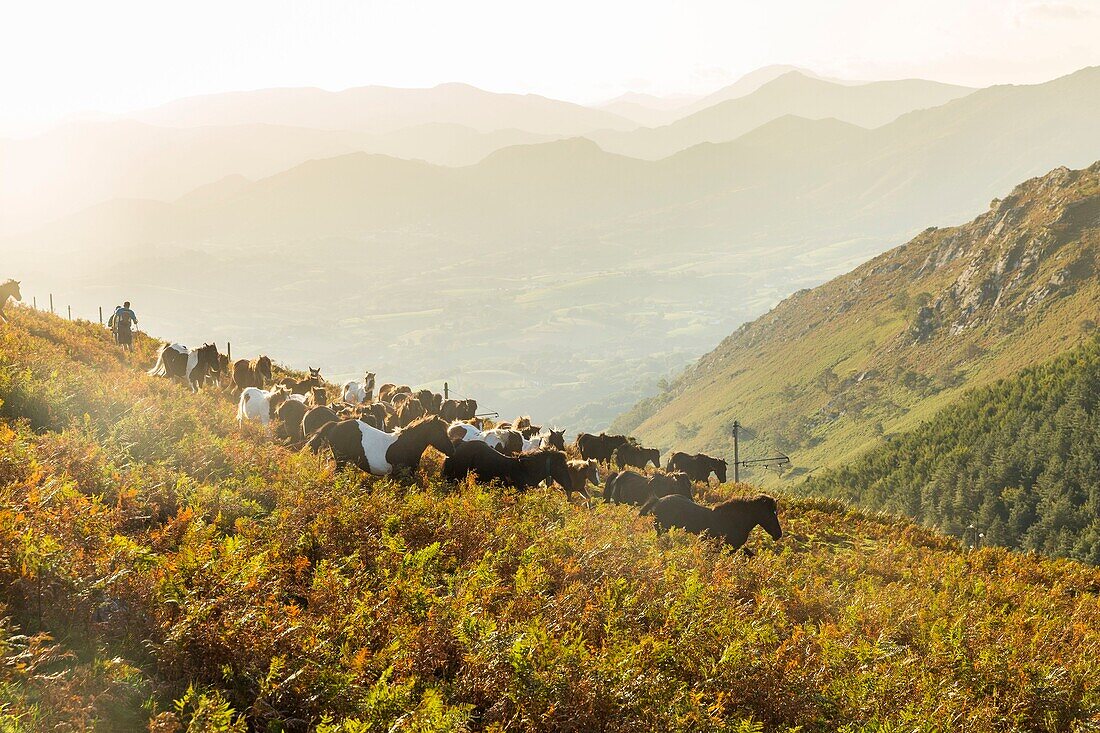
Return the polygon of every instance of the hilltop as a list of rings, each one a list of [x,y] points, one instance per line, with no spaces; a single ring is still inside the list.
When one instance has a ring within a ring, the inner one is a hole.
[[[799,468],[788,477],[795,478],[816,467],[840,465],[880,442],[882,435],[910,429],[956,399],[967,388],[983,385],[1049,359],[1087,339],[1100,315],[1100,162],[1082,171],[1060,169],[1021,184],[968,225],[925,231],[916,238],[817,288],[796,293],[762,317],[741,327],[656,397],[640,404],[614,426],[662,448],[677,444],[727,455],[731,452],[729,429],[735,419],[749,427],[748,453],[779,449],[793,454]]]
[[[7,730],[299,730],[340,731],[581,730],[804,731],[962,728],[975,731],[1075,729],[1100,715],[1095,661],[1100,652],[1100,570],[989,548],[966,553],[956,542],[902,520],[856,512],[835,501],[783,498],[781,542],[753,535],[753,559],[676,530],[661,538],[631,508],[569,505],[559,493],[537,490],[521,495],[471,483],[453,487],[438,480],[435,460],[403,481],[367,479],[237,430],[231,402],[212,389],[195,394],[144,373],[158,344],[140,336],[132,362],[114,349],[104,328],[12,307],[0,332],[0,726]],[[750,486],[711,487],[701,499],[710,502],[752,490]]]

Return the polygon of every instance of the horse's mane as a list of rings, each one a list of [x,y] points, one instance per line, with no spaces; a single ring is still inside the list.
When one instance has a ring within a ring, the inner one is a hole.
[[[712,511],[734,513],[743,512],[753,509],[764,503],[774,506],[776,501],[773,497],[763,494],[752,497],[743,497],[733,498],[714,507]]]
[[[416,419],[400,430],[402,432],[406,432],[410,430],[424,426],[437,420],[447,428],[449,424],[437,415],[426,415]]]

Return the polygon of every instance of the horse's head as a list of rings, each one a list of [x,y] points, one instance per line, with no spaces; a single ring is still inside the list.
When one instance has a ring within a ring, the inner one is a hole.
[[[727,462],[724,460],[714,459],[710,459],[710,468],[716,475],[720,483],[725,483],[727,480]]]
[[[260,356],[257,360],[256,370],[257,374],[267,380],[272,380],[272,366],[270,358],[266,356]]]
[[[660,467],[660,453],[659,449],[654,448],[650,449],[643,449],[642,454],[643,459],[647,462],[651,461],[656,467]]]
[[[552,448],[563,451],[565,450],[564,431],[556,431],[550,428],[547,444]]]
[[[600,486],[600,479],[598,463],[597,459],[588,459],[586,462],[587,465],[586,474],[587,479],[594,485]]]
[[[778,516],[778,508],[776,499],[767,495],[759,495],[751,503],[756,521],[774,540],[778,540],[782,537],[783,533]]]
[[[566,453],[556,450],[547,450],[532,455],[528,460],[539,461],[545,461],[545,476],[548,481],[552,480],[557,483],[567,492],[572,490],[572,478],[569,471]]]
[[[12,292],[11,297],[18,301],[22,299],[20,288],[20,281],[14,280],[10,280]]]

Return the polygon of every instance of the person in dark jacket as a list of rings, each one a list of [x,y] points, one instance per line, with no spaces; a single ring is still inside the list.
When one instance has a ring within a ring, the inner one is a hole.
[[[135,313],[130,307],[130,301],[125,301],[122,306],[117,307],[109,322],[115,335],[116,343],[128,351],[132,351],[133,333],[133,326],[137,324],[138,320]]]

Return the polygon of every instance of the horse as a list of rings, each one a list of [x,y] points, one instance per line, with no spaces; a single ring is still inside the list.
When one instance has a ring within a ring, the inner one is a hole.
[[[157,363],[147,373],[151,376],[161,376],[182,381],[190,386],[193,392],[197,392],[207,378],[215,378],[219,367],[219,355],[215,344],[206,344],[194,350],[180,344],[167,344],[159,351]]]
[[[607,435],[603,433],[597,435],[586,433],[581,433],[577,436],[575,444],[583,459],[594,459],[604,462],[609,462],[615,450],[621,446],[628,443],[627,437],[622,435]]]
[[[287,395],[285,391],[281,390],[265,391],[255,387],[246,387],[241,393],[239,400],[237,416],[238,423],[242,428],[245,420],[258,421],[266,430],[270,431],[270,422],[277,409],[286,401]]]
[[[655,448],[644,448],[628,442],[616,448],[612,454],[612,460],[620,470],[630,466],[639,468],[644,470],[649,462],[652,462],[655,468],[660,468],[660,451]]]
[[[293,394],[302,395],[308,394],[312,388],[323,386],[323,381],[320,374],[320,368],[308,367],[309,375],[306,379],[300,380],[289,380],[288,386]]]
[[[590,481],[595,486],[600,486],[600,478],[598,464],[595,460],[568,460],[567,465],[572,483],[573,490],[582,494],[588,504],[592,501],[587,489],[587,485]]]
[[[422,389],[415,392],[413,396],[417,398],[423,406],[427,414],[439,415],[441,409],[443,400],[442,396],[427,389]]]
[[[278,424],[276,431],[276,437],[291,443],[297,443],[306,439],[303,430],[303,421],[307,411],[305,404],[297,400],[285,398],[275,411],[275,418]]]
[[[397,427],[404,427],[419,419],[431,413],[427,411],[419,398],[414,396],[411,396],[406,399],[401,401],[399,405],[395,405],[397,414]]]
[[[476,400],[467,399],[465,400],[445,400],[441,405],[440,416],[451,421],[457,420],[466,421],[475,419],[478,406]]]
[[[607,502],[641,506],[647,503],[651,498],[672,495],[679,495],[692,500],[692,483],[684,473],[644,475],[631,471],[609,474],[605,479],[604,497]]]
[[[0,322],[8,323],[7,318],[3,315],[3,310],[10,298],[18,301],[22,300],[20,289],[20,281],[10,279],[0,285]]]
[[[452,421],[448,428],[448,435],[452,441],[456,443],[482,440],[482,431],[473,425],[468,423],[457,421]]]
[[[530,416],[520,416],[515,421],[512,427],[521,433],[525,439],[529,439],[542,432],[542,426],[532,425]]]
[[[241,391],[248,387],[263,389],[266,383],[272,380],[272,366],[270,358],[266,356],[260,356],[251,361],[243,359],[238,360],[233,363],[231,372],[232,382],[235,389]]]
[[[362,384],[356,381],[349,381],[344,384],[341,389],[341,399],[346,402],[356,405],[363,404],[369,404],[373,402],[373,397],[375,378],[375,373],[366,372]]]
[[[457,482],[466,478],[472,472],[482,481],[498,480],[504,485],[522,490],[536,486],[542,482],[557,483],[567,492],[567,499],[575,489],[569,471],[565,453],[558,451],[546,451],[510,457],[501,454],[482,441],[473,441],[456,444],[454,454],[445,460],[443,466],[443,475],[446,479]]]
[[[503,428],[494,428],[481,433],[478,439],[504,455],[514,455],[524,451],[524,440],[522,434],[515,430]]]
[[[548,434],[543,440],[544,446],[558,450],[565,451],[564,430],[560,431],[556,431],[551,428]]]
[[[316,386],[311,388],[307,396],[306,403],[309,407],[328,406],[328,398],[327,393],[324,387]]]
[[[406,385],[397,385],[390,383],[381,385],[378,390],[378,401],[393,403],[393,398],[398,394],[411,394],[411,388]]]
[[[328,422],[339,422],[340,419],[336,412],[329,407],[325,406],[317,406],[310,409],[307,408],[300,422],[303,434],[307,436],[314,434],[318,429]]]
[[[654,516],[658,534],[672,527],[678,527],[696,534],[707,534],[713,537],[721,538],[734,549],[742,548],[753,528],[760,524],[774,540],[779,540],[783,534],[778,516],[776,499],[767,495],[759,495],[753,498],[740,498],[732,499],[716,506],[712,509],[697,504],[679,495],[654,497],[641,509],[641,514]],[[752,552],[744,551],[751,556]]]
[[[338,468],[349,463],[374,476],[386,476],[399,469],[417,470],[424,452],[430,445],[449,457],[455,454],[455,447],[447,437],[447,424],[437,417],[426,417],[395,433],[386,433],[355,419],[326,423],[311,436],[307,444],[312,450],[319,450],[323,445],[330,448]]]
[[[704,454],[696,454],[692,455],[681,452],[675,452],[670,458],[666,467],[668,471],[681,471],[687,474],[692,481],[708,482],[712,472],[716,475],[720,483],[725,483],[727,479],[727,461],[711,457]]]

